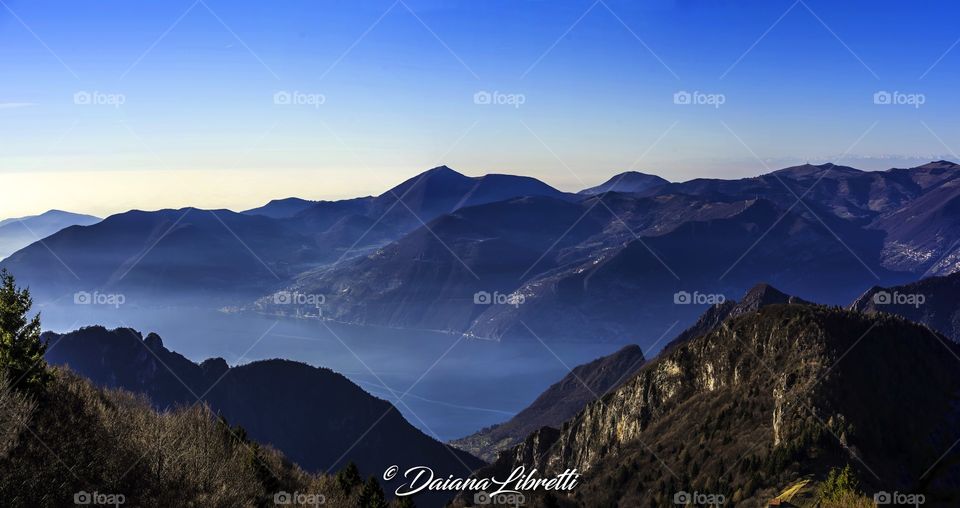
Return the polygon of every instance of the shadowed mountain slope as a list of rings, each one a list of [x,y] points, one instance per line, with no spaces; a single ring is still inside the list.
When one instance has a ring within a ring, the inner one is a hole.
[[[479,474],[502,474],[520,464],[553,474],[573,467],[584,473],[579,488],[569,497],[531,500],[529,506],[627,506],[670,506],[681,491],[719,494],[736,505],[758,506],[804,479],[813,480],[808,491],[825,480],[829,469],[850,465],[865,492],[921,492],[929,504],[946,506],[960,502],[960,453],[951,446],[960,436],[958,346],[931,335],[924,327],[890,316],[864,314],[820,306],[775,304],[729,319],[713,331],[678,345],[648,364],[615,391],[588,406],[559,430],[543,428]]]
[[[868,290],[851,305],[852,309],[862,312],[872,313],[881,312],[895,314],[916,322],[925,324],[955,341],[960,342],[960,272],[940,277],[932,277],[908,284],[884,288],[875,286]]]
[[[89,327],[67,334],[43,334],[51,346],[46,356],[51,364],[67,366],[100,386],[123,389],[146,395],[157,409],[193,404],[200,398],[230,422],[242,425],[253,439],[276,447],[301,466],[312,471],[335,471],[351,460],[366,474],[379,474],[391,464],[430,465],[439,473],[461,475],[482,464],[477,458],[434,440],[409,424],[391,404],[369,394],[343,376],[330,370],[286,360],[264,360],[230,368],[222,358],[209,359],[198,365],[165,348],[156,333],[144,337],[132,329],[107,330],[101,327]]]

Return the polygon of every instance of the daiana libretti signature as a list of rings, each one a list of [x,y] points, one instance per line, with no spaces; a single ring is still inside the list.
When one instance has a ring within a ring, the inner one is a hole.
[[[528,474],[524,466],[516,467],[503,481],[495,477],[483,478],[456,478],[451,474],[447,478],[437,477],[429,466],[414,466],[404,471],[404,477],[407,481],[395,490],[396,496],[410,496],[425,490],[430,491],[485,491],[491,496],[506,493],[516,493],[541,489],[545,491],[571,491],[577,486],[580,475],[576,469],[568,469],[562,473],[554,476],[538,476],[538,469],[531,469]],[[396,477],[400,467],[394,465],[387,468],[382,476],[384,480],[391,481]]]

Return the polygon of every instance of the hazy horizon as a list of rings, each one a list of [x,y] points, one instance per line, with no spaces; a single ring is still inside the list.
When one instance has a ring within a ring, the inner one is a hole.
[[[261,206],[275,199],[298,198],[312,200],[337,200],[380,195],[403,181],[435,166],[413,170],[405,176],[396,171],[397,180],[390,183],[368,179],[364,180],[366,190],[356,194],[348,194],[353,187],[332,187],[343,189],[341,194],[322,189],[305,190],[301,180],[309,175],[307,170],[291,176],[288,181],[278,182],[274,174],[246,175],[252,179],[237,178],[238,172],[193,173],[203,184],[193,184],[188,193],[183,189],[181,180],[171,181],[170,195],[158,200],[155,195],[145,199],[137,192],[119,196],[108,194],[112,189],[104,190],[98,195],[87,192],[82,196],[88,202],[77,201],[75,208],[55,205],[78,197],[73,189],[41,185],[37,194],[46,198],[41,200],[26,193],[12,197],[13,203],[23,202],[23,207],[9,206],[9,201],[0,205],[0,220],[38,215],[54,210],[105,217],[132,210],[150,211],[191,207],[202,209],[225,209],[239,212]],[[673,182],[681,182],[699,178],[749,178],[777,170],[806,163],[823,164],[833,162],[810,160],[787,164],[783,161],[765,161],[767,166],[752,174],[721,176],[707,174],[684,179],[671,178],[669,173],[635,169],[591,174],[591,181],[569,181],[572,177],[556,179],[561,183],[556,183],[544,178],[538,178],[559,190],[573,193],[600,184],[625,171],[636,171],[659,176]],[[899,167],[912,167],[940,160],[959,161],[950,157],[931,157],[923,159],[899,159],[885,158],[863,159],[856,163],[834,163],[867,171],[882,171]],[[126,174],[133,179],[124,184],[125,189],[134,189],[136,185],[143,186],[141,190],[156,193],[159,184],[142,173]],[[495,171],[467,171],[450,164],[442,164],[471,178],[496,173],[538,177],[521,172]],[[150,175],[160,179],[171,179],[188,170],[160,172]],[[52,181],[56,174],[28,175],[28,178],[48,178]],[[224,177],[234,180],[233,187],[223,188]],[[110,203],[125,203],[111,206],[97,199],[110,199]],[[50,197],[54,190],[63,195],[58,199]],[[38,201],[54,203],[50,206],[36,205]],[[895,160],[909,164],[894,165]],[[378,176],[394,177],[392,173]],[[17,178],[15,173],[5,178]],[[210,192],[215,187],[218,192]],[[8,210],[12,213],[1,213]]]
[[[262,4],[250,2],[173,2],[144,6],[109,0],[98,11],[70,2],[51,9],[35,3],[11,2],[0,10],[0,42],[8,77],[0,86],[0,173],[5,184],[20,190],[0,204],[0,217],[24,216],[55,208],[102,216],[134,208],[251,208],[280,197],[335,199],[380,193],[413,174],[443,163],[471,176],[494,172],[529,175],[568,192],[595,185],[622,171],[639,170],[679,182],[696,178],[741,178],[800,163],[830,161],[870,170],[912,166],[934,159],[955,159],[959,142],[954,125],[960,101],[952,86],[960,57],[956,34],[932,29],[958,9],[953,4],[914,10],[894,3],[857,1],[837,5],[822,0],[700,4],[660,0],[642,3],[618,1],[444,3],[435,0]]]

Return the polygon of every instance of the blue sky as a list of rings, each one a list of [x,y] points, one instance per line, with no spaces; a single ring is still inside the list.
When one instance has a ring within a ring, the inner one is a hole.
[[[0,175],[18,193],[0,204],[0,216],[21,215],[55,207],[104,214],[130,209],[193,205],[241,209],[277,197],[335,198],[378,193],[419,171],[443,162],[469,175],[504,172],[533,175],[564,190],[576,190],[628,169],[657,173],[669,179],[749,176],[800,162],[835,161],[867,169],[905,166],[935,158],[955,159],[960,146],[956,84],[960,66],[960,29],[952,25],[960,8],[947,2],[703,1],[338,1],[228,2],[219,0],[146,2],[3,1],[0,10]],[[674,94],[685,92],[709,104],[674,104]],[[896,104],[874,104],[876,92],[888,92]],[[299,104],[276,104],[275,93],[286,92]]]

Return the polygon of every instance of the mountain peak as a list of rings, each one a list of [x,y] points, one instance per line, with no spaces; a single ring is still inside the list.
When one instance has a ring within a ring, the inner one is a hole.
[[[446,188],[451,188],[460,193],[465,192],[465,189],[474,184],[473,179],[462,174],[444,165],[442,165],[427,170],[412,177],[406,180],[389,190],[380,196],[401,196],[415,188],[421,189],[421,192],[425,191],[428,187],[433,188],[439,187]]]
[[[318,202],[295,197],[287,197],[289,198],[273,199],[263,206],[243,211],[242,213],[248,215],[261,215],[274,218],[286,218],[291,217],[316,204]]]
[[[738,308],[742,311],[747,310],[756,310],[767,305],[793,303],[802,303],[803,301],[798,298],[787,294],[766,283],[758,283],[746,292],[744,296],[738,304]]]
[[[154,350],[158,350],[163,348],[163,343],[161,337],[155,333],[151,332],[143,339],[144,343],[149,349]]]
[[[928,169],[934,169],[945,168],[952,169],[958,167],[959,165],[951,161],[945,160],[938,160],[936,161],[932,161],[923,165],[919,166],[919,168]]]
[[[636,171],[627,171],[615,175],[600,185],[582,190],[577,194],[586,195],[593,195],[608,192],[624,192],[629,193],[642,192],[648,189],[669,183],[667,180],[655,175],[643,173]]]
[[[756,312],[765,307],[778,304],[788,304],[811,305],[811,303],[797,297],[789,295],[775,288],[769,284],[760,282],[749,289],[740,301],[727,300],[722,303],[714,305],[706,310],[698,319],[696,323],[682,332],[664,348],[665,352],[671,351],[681,344],[714,330],[725,320],[746,314]]]
[[[215,358],[210,358],[203,361],[200,366],[204,373],[213,378],[218,378],[223,375],[229,370],[229,366],[225,360],[219,356]]]
[[[452,176],[455,175],[460,177],[464,177],[466,176],[456,171],[445,165],[440,165],[427,170],[422,173],[424,175],[448,175]]]
[[[789,167],[774,171],[770,174],[794,177],[804,177],[817,176],[827,171],[834,173],[862,173],[862,171],[852,167],[840,165],[830,162],[818,165],[807,163],[801,165]]]

